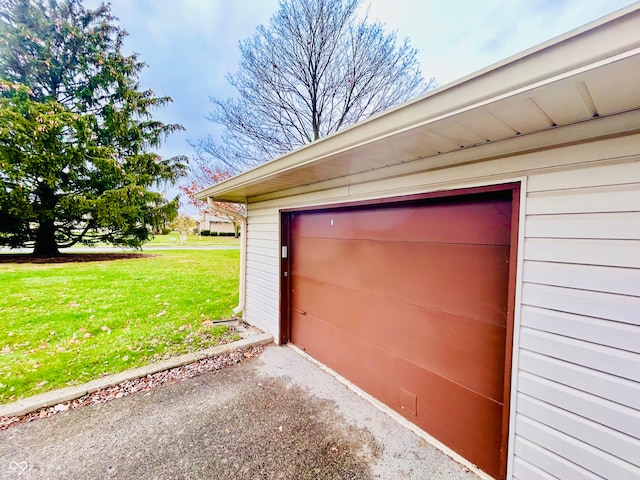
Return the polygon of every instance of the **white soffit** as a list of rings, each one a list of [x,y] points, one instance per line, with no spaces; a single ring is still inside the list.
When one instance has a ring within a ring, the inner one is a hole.
[[[531,134],[567,126],[602,117],[638,110],[638,122],[630,122],[629,131],[640,129],[640,38],[640,5],[636,4],[593,24],[589,29],[585,27],[460,81],[436,90],[408,103],[346,129],[270,162],[199,192],[198,198],[212,197],[219,201],[244,202],[252,197],[324,181],[343,178],[346,186],[349,176],[415,160],[434,157],[518,137],[524,138]],[[564,60],[573,68],[558,72],[555,62],[566,54],[574,54]],[[575,57],[579,52],[589,60],[580,62]],[[557,71],[540,79],[540,71]],[[528,74],[529,82],[523,82],[522,76]],[[513,87],[505,91],[504,84]]]

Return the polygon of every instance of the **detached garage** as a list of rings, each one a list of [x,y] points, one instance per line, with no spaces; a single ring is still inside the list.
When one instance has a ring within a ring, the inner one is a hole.
[[[517,479],[640,479],[640,87],[640,6],[635,5],[275,160],[198,193],[203,200],[246,203],[247,215],[243,222],[240,308],[246,321],[273,334],[282,345],[290,342],[411,423],[420,434],[485,477]]]

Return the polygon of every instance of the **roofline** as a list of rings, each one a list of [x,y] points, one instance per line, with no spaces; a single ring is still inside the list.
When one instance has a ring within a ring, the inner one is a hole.
[[[620,39],[637,38],[637,34],[618,35],[620,28],[636,32],[637,24],[632,21],[640,15],[640,1],[489,66],[424,94],[416,98],[366,119],[330,135],[196,193],[197,199],[218,198],[236,189],[256,183],[265,178],[300,167],[326,157],[355,148],[415,126],[442,118],[545,80],[565,74],[633,49],[638,46],[638,42],[621,42]]]

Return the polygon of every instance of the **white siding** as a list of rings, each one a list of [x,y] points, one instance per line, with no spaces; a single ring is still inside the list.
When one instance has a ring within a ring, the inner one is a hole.
[[[581,168],[529,176],[526,206],[523,288],[517,386],[514,471],[535,467],[557,478],[640,479],[640,241],[640,160],[631,163],[611,164],[591,164]]]
[[[245,309],[243,315],[245,320],[278,338],[279,320],[279,215],[278,209],[272,208],[262,209],[251,206],[248,211],[247,234],[247,260]]]
[[[247,300],[245,318],[277,336],[279,317],[279,209],[355,201],[520,180],[525,179],[524,218],[520,219],[523,240],[514,347],[514,370],[509,472],[511,478],[620,479],[640,478],[640,156],[640,135],[609,139],[430,171],[428,161],[419,161],[410,167],[387,168],[375,178],[375,172],[354,178],[352,186],[339,188],[304,186],[277,199],[275,194],[249,205]]]

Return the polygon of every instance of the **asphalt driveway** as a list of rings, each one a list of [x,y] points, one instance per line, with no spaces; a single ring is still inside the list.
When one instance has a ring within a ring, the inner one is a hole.
[[[478,479],[474,475],[352,392],[331,376],[289,348],[270,346],[258,357],[225,369],[108,402],[73,410],[0,432],[0,478],[5,479],[277,479]]]

